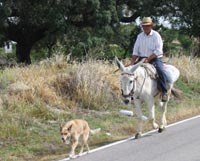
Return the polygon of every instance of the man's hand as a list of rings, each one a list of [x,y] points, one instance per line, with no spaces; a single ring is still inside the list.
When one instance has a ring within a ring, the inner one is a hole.
[[[134,64],[129,63],[131,64],[126,64],[125,67],[127,67],[132,65]]]
[[[145,59],[143,63],[149,63],[149,59],[147,58],[143,58]]]
[[[150,55],[147,59],[146,57],[144,63],[150,63],[153,59],[157,58],[157,55],[155,54]]]

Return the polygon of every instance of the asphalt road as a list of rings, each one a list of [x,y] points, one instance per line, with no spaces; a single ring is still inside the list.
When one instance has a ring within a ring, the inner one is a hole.
[[[141,138],[137,140],[133,138],[122,141],[112,145],[103,147],[99,149],[91,151],[89,154],[73,159],[73,161],[200,161],[200,115],[196,117],[189,120],[170,125],[167,128],[163,133],[158,133],[157,131],[153,131],[146,134]]]

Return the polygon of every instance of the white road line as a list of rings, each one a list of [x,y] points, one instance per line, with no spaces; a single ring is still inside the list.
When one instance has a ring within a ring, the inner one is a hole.
[[[126,142],[130,140],[136,139],[135,138],[135,136],[131,137],[130,137],[126,139],[112,143],[111,143],[107,145],[101,146],[103,147],[99,147],[95,149],[89,151],[89,153],[92,153],[106,148],[119,144]],[[199,118],[200,118],[200,115],[199,115],[183,120],[167,125],[166,128],[167,128],[178,125],[179,124],[181,124],[185,122]],[[155,132],[159,130],[155,129],[153,130],[152,130],[142,134],[142,136],[146,136],[147,135]],[[66,158],[62,159],[57,161],[67,161],[71,159],[69,158]],[[87,152],[84,152],[82,155],[82,156],[87,154]],[[76,157],[78,157],[77,155]]]

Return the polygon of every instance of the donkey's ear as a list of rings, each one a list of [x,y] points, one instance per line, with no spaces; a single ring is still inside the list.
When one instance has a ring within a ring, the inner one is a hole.
[[[118,58],[115,56],[115,63],[121,71],[124,71],[125,69],[124,65],[120,62]]]
[[[142,60],[138,62],[138,63],[133,66],[132,67],[130,70],[132,73],[140,66],[141,66],[141,63],[142,65],[145,59],[142,59]]]
[[[115,55],[115,63],[118,67],[119,69],[120,67],[120,65],[119,60]]]

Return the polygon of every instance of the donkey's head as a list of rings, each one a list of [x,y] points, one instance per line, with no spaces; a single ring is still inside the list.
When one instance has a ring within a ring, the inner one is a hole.
[[[121,89],[124,103],[127,104],[131,102],[132,99],[133,101],[133,96],[136,90],[136,83],[137,77],[138,77],[136,72],[135,72],[138,67],[144,62],[142,61],[141,61],[135,65],[131,66],[125,67],[122,62],[121,63],[117,57],[115,57],[115,61],[117,65],[121,71],[120,82],[121,80]]]

